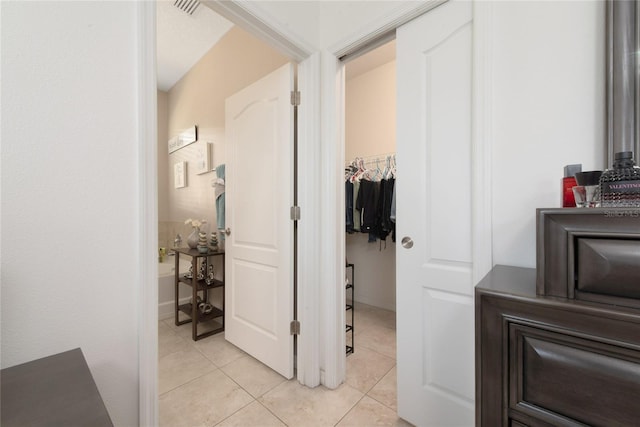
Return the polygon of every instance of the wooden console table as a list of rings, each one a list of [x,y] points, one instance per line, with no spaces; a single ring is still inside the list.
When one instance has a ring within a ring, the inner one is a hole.
[[[88,426],[97,427],[113,425],[81,350],[77,348],[72,350],[1,370],[1,424],[6,427],[17,426]]]
[[[225,251],[210,251],[202,253],[195,249],[183,248],[175,248],[175,255],[175,326],[192,322],[192,339],[196,341],[202,338],[224,331],[224,322],[225,298],[224,294],[225,278]],[[205,266],[205,276],[212,257],[221,257],[221,280],[215,279],[207,281],[205,277],[198,278],[199,270],[199,263]],[[197,303],[200,291],[203,302],[211,303],[209,293],[219,287],[222,291],[221,307],[214,307],[210,313],[202,313],[198,308]],[[179,266],[180,255],[190,257],[192,278],[180,273]],[[181,284],[191,287],[191,301],[180,305],[179,296],[179,289]],[[220,327],[201,333],[197,332],[199,323],[212,321],[219,318]],[[179,319],[180,312],[189,317],[183,321]]]

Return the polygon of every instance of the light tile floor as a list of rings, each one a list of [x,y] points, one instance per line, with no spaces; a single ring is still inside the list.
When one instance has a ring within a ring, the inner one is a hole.
[[[395,313],[356,302],[355,319],[355,352],[347,358],[346,382],[333,391],[321,386],[312,389],[301,385],[295,380],[288,380],[226,341],[222,333],[195,342],[191,340],[191,324],[176,327],[171,318],[159,322],[159,399],[160,425],[164,427],[225,426],[411,426],[397,416],[396,394]]]

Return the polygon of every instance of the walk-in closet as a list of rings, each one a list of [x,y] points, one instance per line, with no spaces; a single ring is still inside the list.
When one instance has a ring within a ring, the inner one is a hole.
[[[396,163],[396,78],[395,41],[391,41],[346,63],[345,110],[345,222],[346,269],[345,288],[347,305],[346,310],[347,382],[359,368],[358,361],[364,354],[378,356],[382,375],[394,376],[396,353],[395,343],[396,275],[395,211],[393,201],[397,170]]]

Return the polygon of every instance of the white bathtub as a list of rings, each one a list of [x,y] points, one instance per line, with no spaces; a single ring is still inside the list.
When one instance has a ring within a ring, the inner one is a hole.
[[[174,314],[175,294],[174,269],[175,271],[175,256],[165,256],[164,262],[158,264],[158,313],[159,319],[171,318]],[[190,266],[189,260],[182,257],[180,259],[180,273],[184,273],[188,271]],[[180,292],[180,298],[188,299],[190,295],[189,290],[182,286]]]

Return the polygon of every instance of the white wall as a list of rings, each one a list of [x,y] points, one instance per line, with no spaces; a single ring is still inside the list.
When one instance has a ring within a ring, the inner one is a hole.
[[[323,48],[329,48],[333,47],[344,40],[361,34],[364,28],[371,29],[371,22],[378,23],[384,21],[388,15],[392,15],[394,11],[406,8],[407,4],[419,6],[424,1],[384,0],[379,0],[375,1],[321,1],[320,12],[320,16],[321,24],[319,33],[320,37],[320,46]]]
[[[286,27],[301,40],[305,43],[316,47],[320,47],[320,25],[319,21],[321,1],[293,1],[287,0],[283,1],[277,0],[269,1],[257,0],[250,0],[246,3],[251,3],[251,7],[259,10],[285,24]]]
[[[604,2],[574,1],[570,2],[494,2],[493,69],[493,251],[494,263],[531,267],[535,267],[535,208],[560,207],[563,165],[582,162],[584,170],[602,169],[604,165],[605,123],[605,6]]]
[[[345,81],[345,158],[349,161],[358,156],[374,156],[396,151],[396,62],[392,61]],[[396,300],[395,259],[396,245],[389,235],[380,251],[380,241],[368,243],[368,234],[356,233],[346,235],[346,252],[347,260],[355,265],[355,301],[395,311]]]
[[[138,322],[140,301],[136,300],[138,270],[140,262],[139,246],[137,152],[137,23],[135,2],[2,2],[1,33],[2,98],[1,289],[1,343],[3,368],[78,347],[82,349],[114,424],[131,426],[138,424]]]
[[[290,31],[306,43],[319,49],[333,48],[335,44],[355,35],[361,35],[363,27],[369,28],[371,23],[384,21],[385,17],[410,5],[418,6],[423,1],[389,0],[365,1],[345,1],[341,0],[331,1],[274,1],[250,0],[251,7],[265,12],[284,24]]]

